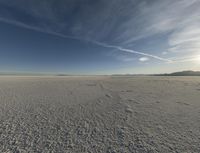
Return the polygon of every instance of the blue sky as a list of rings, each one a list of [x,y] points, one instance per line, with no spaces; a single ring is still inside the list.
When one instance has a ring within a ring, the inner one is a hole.
[[[64,0],[0,0],[0,72],[13,72],[56,73],[79,74],[100,74],[131,73],[162,73],[183,70],[200,70],[200,0],[126,0]]]

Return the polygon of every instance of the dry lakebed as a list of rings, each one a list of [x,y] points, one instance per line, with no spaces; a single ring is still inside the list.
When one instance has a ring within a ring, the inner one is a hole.
[[[106,153],[200,153],[200,77],[170,77],[148,76],[79,76],[76,77],[68,76],[1,76],[0,79],[0,152],[3,153]]]

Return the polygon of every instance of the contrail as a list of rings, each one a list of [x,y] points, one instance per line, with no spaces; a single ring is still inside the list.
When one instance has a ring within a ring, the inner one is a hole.
[[[150,54],[137,51],[130,49],[123,48],[120,46],[110,45],[96,41],[91,41],[94,43],[100,46],[104,46],[103,47],[116,49],[121,51],[130,53],[142,55],[157,59],[163,61],[168,62],[172,62],[172,60],[167,59],[157,56]]]
[[[43,29],[32,26],[30,26],[26,24],[16,21],[9,20],[2,18],[0,18],[0,21],[11,24],[28,29],[40,32],[49,34],[57,36],[64,38],[74,39],[76,40],[87,41],[102,47],[109,48],[111,48],[119,50],[119,51],[131,53],[145,56],[156,59],[162,61],[170,63],[174,61],[173,60],[167,59],[154,55],[138,51],[137,51],[130,49],[123,48],[120,46],[111,45],[97,41],[89,39],[85,39],[80,37],[74,36],[70,36],[62,34],[57,32],[47,31],[43,30]]]

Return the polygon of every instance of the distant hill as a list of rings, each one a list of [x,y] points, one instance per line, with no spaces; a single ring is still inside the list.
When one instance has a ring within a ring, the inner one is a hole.
[[[200,71],[182,71],[180,72],[176,72],[168,74],[157,74],[154,76],[200,76]]]

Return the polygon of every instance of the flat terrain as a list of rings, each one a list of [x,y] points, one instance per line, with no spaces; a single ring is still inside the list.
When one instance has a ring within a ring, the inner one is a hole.
[[[2,76],[0,79],[0,152],[18,153],[20,152],[25,153],[29,152],[44,153],[48,152],[63,153],[145,153],[200,153],[200,77],[113,77],[109,76],[105,77],[16,77],[10,77]]]

